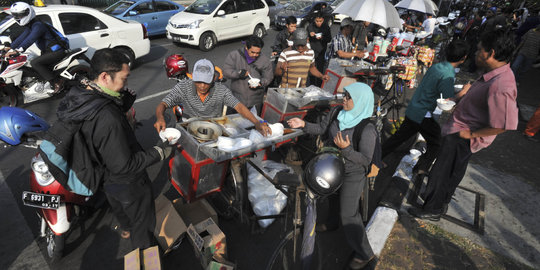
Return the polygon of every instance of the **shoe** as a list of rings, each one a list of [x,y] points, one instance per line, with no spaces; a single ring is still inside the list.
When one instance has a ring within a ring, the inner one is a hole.
[[[366,260],[362,260],[358,258],[354,258],[350,261],[349,265],[349,269],[355,270],[359,270],[365,268],[369,263],[369,262],[375,258],[374,254],[373,256]]]
[[[534,137],[536,136],[531,136],[527,134],[523,133],[522,133],[525,137],[527,140],[538,143],[539,141],[540,143],[540,140],[536,138]]]
[[[439,221],[441,217],[441,213],[436,213],[428,212],[422,209],[418,208],[409,208],[408,211],[408,213],[417,218],[434,221]]]

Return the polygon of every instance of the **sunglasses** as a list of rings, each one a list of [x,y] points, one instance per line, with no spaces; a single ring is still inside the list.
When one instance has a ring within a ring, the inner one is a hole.
[[[346,99],[351,100],[351,96],[350,96],[349,92],[343,92],[343,98]]]

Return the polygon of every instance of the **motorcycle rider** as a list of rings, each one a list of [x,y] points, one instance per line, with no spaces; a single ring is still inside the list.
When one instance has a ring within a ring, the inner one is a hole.
[[[47,25],[36,17],[35,11],[29,4],[22,2],[15,2],[10,8],[10,12],[18,24],[24,28],[24,31],[14,40],[10,46],[5,48],[7,57],[18,54],[23,52],[35,43],[41,52],[41,55],[35,58],[31,62],[32,68],[46,81],[51,83],[57,92],[60,88],[60,81],[53,81],[55,77],[51,66],[57,63],[66,56],[66,51],[70,47],[57,36],[56,32],[51,25]]]

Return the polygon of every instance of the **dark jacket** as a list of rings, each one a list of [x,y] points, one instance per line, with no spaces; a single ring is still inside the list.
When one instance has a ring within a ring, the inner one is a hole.
[[[358,145],[359,151],[355,150],[354,147],[353,137],[355,128],[349,128],[341,131],[343,138],[349,137],[352,145],[340,150],[345,160],[345,173],[359,173],[364,176],[365,176],[369,169],[375,148],[376,141],[378,137],[376,129],[374,125],[370,123],[363,130],[359,140],[355,143]],[[323,117],[319,123],[313,123],[305,122],[304,132],[314,135],[322,135],[326,133],[323,140],[325,141],[325,146],[335,146],[333,139],[340,130],[339,127],[339,120],[332,120],[329,112],[329,114]]]
[[[230,88],[234,96],[239,99],[240,102],[249,108],[263,103],[264,89],[269,85],[273,78],[273,74],[272,65],[267,56],[261,54],[255,61],[248,65],[244,51],[244,47],[229,53],[225,60],[223,68],[224,77],[225,77],[231,80]],[[262,87],[254,88],[250,88],[248,82],[250,80],[245,71],[248,71],[253,78],[258,78]]]
[[[126,92],[121,98],[116,98],[103,93],[95,89],[89,90],[84,86],[73,86],[59,105],[57,113],[59,121],[76,124],[82,122],[81,131],[84,137],[92,158],[92,162],[97,163],[104,167],[105,173],[105,183],[127,183],[137,181],[144,181],[148,179],[145,168],[160,160],[160,155],[156,149],[143,150],[138,142],[125,114],[133,103],[135,97]]]
[[[27,27],[24,27],[24,30],[11,45],[11,48],[17,49],[22,47],[24,51],[33,44],[36,43],[36,46],[40,49],[42,53],[47,51],[51,44],[56,44],[57,42],[55,37],[44,23],[38,20],[34,19],[29,24]]]
[[[293,41],[292,40],[292,33],[289,33],[287,29],[285,28],[278,33],[274,42],[274,45],[270,48],[272,48],[272,52],[277,52],[278,54],[280,53],[289,46],[287,40]]]
[[[311,22],[307,27],[308,34],[312,32],[317,33],[322,33],[322,38],[318,39],[314,36],[309,35],[309,42],[312,50],[314,50],[316,57],[320,55],[324,56],[324,54],[326,51],[327,44],[331,41],[332,38],[331,33],[329,26],[325,23],[322,24],[321,27],[317,27],[314,22]]]

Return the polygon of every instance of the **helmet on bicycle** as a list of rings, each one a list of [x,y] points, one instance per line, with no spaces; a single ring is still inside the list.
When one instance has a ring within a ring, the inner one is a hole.
[[[10,11],[11,15],[13,16],[15,20],[20,26],[24,26],[28,24],[31,20],[35,18],[36,16],[34,9],[28,4],[24,2],[17,2],[12,5],[11,4]]]
[[[182,55],[178,54],[173,54],[166,58],[165,63],[165,69],[168,77],[175,77],[186,76],[189,70],[187,61]]]
[[[36,131],[46,131],[50,126],[39,116],[27,110],[15,107],[2,107],[0,110],[0,140],[1,140],[11,145],[17,145],[21,143],[21,139],[24,134]]]
[[[341,186],[343,182],[345,168],[343,160],[334,153],[324,152],[317,155],[309,161],[304,171],[304,180],[309,190],[320,196],[327,196],[337,191]]]

